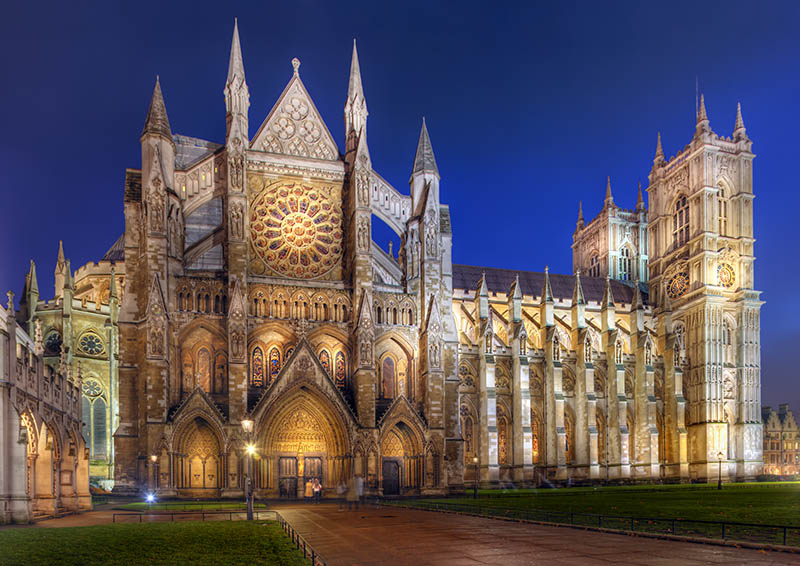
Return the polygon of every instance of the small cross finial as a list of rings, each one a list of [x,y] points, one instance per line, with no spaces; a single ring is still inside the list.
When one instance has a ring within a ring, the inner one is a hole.
[[[299,73],[299,68],[301,63],[299,59],[295,57],[296,58],[293,58],[291,62],[293,69],[294,75],[298,75]]]

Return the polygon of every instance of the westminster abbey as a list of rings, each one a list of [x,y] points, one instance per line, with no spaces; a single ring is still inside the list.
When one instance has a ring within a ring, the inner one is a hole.
[[[307,478],[319,478],[327,489],[356,474],[363,477],[367,494],[391,495],[456,493],[477,480],[481,485],[706,480],[720,472],[725,480],[753,479],[762,469],[760,390],[760,292],[754,289],[753,178],[751,144],[738,109],[731,138],[713,132],[702,101],[689,145],[667,159],[659,137],[647,187],[649,209],[641,193],[634,211],[616,206],[609,179],[602,213],[587,223],[580,212],[573,238],[573,275],[454,265],[447,183],[440,176],[427,126],[423,120],[407,193],[392,186],[372,167],[367,134],[367,106],[355,43],[344,109],[345,138],[339,147],[301,79],[300,62],[294,58],[285,89],[251,137],[250,98],[238,33],[234,28],[224,99],[226,124],[224,144],[173,133],[158,79],[141,136],[141,165],[125,171],[123,234],[104,259],[73,272],[60,254],[54,301],[28,296],[19,316],[31,335],[41,325],[46,362],[81,365],[84,433],[92,478],[122,492],[153,489],[163,496],[240,496],[250,478],[259,497],[298,497]],[[402,243],[395,254],[372,242],[372,222],[376,217],[393,229]],[[249,478],[246,445],[256,445]],[[244,432],[242,421],[253,421],[253,432]]]

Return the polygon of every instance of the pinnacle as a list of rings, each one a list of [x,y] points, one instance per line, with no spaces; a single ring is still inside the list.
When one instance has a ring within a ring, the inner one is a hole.
[[[636,206],[636,211],[640,210],[644,208],[644,203],[642,190],[641,181],[639,181],[638,188],[638,192]]]
[[[543,301],[548,302],[553,302],[553,294],[550,282],[549,274],[549,270],[548,266],[545,266],[544,279],[544,283],[543,287],[542,296]]]
[[[641,297],[640,284],[639,280],[637,279],[634,285],[634,295],[633,299],[632,310],[639,310],[644,308],[643,302]]]
[[[697,122],[699,123],[704,121],[708,121],[708,118],[705,105],[704,99],[704,95],[702,93],[700,96],[700,104],[697,118]]]
[[[573,297],[572,301],[573,305],[585,305],[585,300],[581,282],[580,277],[580,270],[577,270],[576,273],[575,284],[573,293]]]
[[[740,101],[737,105],[737,111],[734,131],[744,130],[745,128],[742,115],[741,108],[741,104]]]
[[[608,176],[607,181],[607,187],[605,200],[606,204],[610,204],[613,205],[613,198],[611,189],[610,176]]]
[[[423,117],[421,130],[411,176],[418,173],[433,173],[438,177],[439,173],[427,128],[425,118]]]
[[[226,84],[230,84],[234,79],[238,77],[244,80],[245,76],[238,29],[238,18],[235,18],[234,28],[231,47],[228,72]]]
[[[57,266],[65,263],[65,258],[63,248],[63,240],[59,240],[59,248],[57,260]]]
[[[655,160],[657,161],[665,159],[664,153],[662,145],[660,130],[657,135],[657,145],[655,155]]]
[[[582,223],[584,220],[582,208],[582,201],[579,200],[579,204],[578,221],[580,223]]]
[[[357,98],[364,100],[363,88],[360,70],[360,66],[355,38],[354,37],[349,81],[348,94],[348,100],[352,101]]]
[[[35,265],[34,261],[31,259],[30,263],[30,267],[28,279],[28,292],[34,291],[38,294],[38,284]]]
[[[160,85],[160,80],[157,75],[157,78],[142,135],[151,134],[163,135],[170,140],[172,140],[171,130]]]
[[[603,299],[603,307],[614,307],[615,303],[612,290],[611,288],[610,277],[607,273],[606,276],[606,282],[604,294]]]

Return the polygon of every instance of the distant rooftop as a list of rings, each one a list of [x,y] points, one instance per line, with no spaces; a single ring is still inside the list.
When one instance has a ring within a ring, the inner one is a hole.
[[[125,243],[124,232],[114,243],[103,256],[100,261],[106,261],[119,262],[124,261],[124,241]]]
[[[512,283],[518,274],[522,294],[532,296],[541,296],[544,283],[544,273],[454,264],[453,269],[453,289],[476,290],[481,276],[485,272],[488,291],[498,293],[508,293]],[[572,299],[575,283],[575,275],[549,273],[554,299]],[[586,301],[601,302],[605,291],[605,278],[586,277],[581,275],[581,283]],[[620,303],[632,303],[635,283],[631,281],[622,281],[611,279],[611,286],[615,302]],[[648,287],[646,283],[639,283],[644,304],[648,305]]]
[[[217,143],[188,136],[178,134],[174,134],[173,138],[176,148],[175,167],[178,169],[185,169],[200,160],[216,152],[222,145]]]

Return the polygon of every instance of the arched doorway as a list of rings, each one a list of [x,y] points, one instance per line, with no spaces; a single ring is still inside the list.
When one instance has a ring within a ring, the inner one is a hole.
[[[385,432],[381,441],[381,485],[384,496],[399,495],[410,490],[419,490],[422,484],[423,466],[423,460],[420,442],[416,433],[404,421],[399,421]]]
[[[269,495],[290,498],[302,497],[305,484],[315,478],[320,480],[326,493],[333,493],[336,485],[350,476],[349,440],[343,420],[325,396],[309,386],[299,386],[275,401],[258,428],[260,437],[257,459],[253,462],[256,487],[266,491]]]
[[[213,494],[221,488],[222,473],[221,444],[217,434],[207,421],[200,417],[196,417],[193,421],[187,424],[178,440],[178,489],[188,495],[187,491],[206,495]]]

